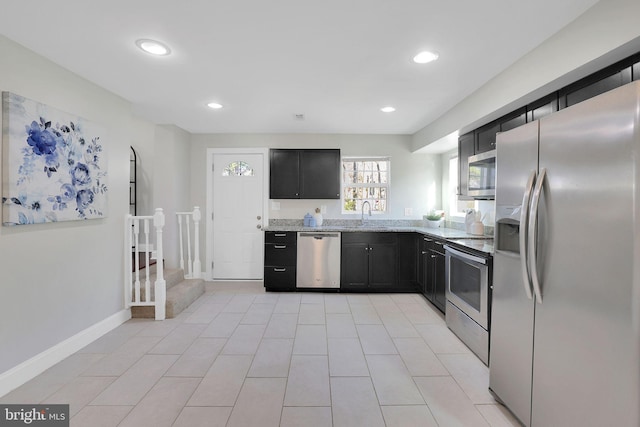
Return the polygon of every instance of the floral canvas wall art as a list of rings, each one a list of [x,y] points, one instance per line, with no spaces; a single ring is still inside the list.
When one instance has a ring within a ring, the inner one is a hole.
[[[107,214],[107,159],[104,143],[104,130],[99,126],[80,117],[74,116],[46,105],[9,92],[2,92],[3,112],[3,189],[2,200],[4,225],[16,225],[102,218]]]

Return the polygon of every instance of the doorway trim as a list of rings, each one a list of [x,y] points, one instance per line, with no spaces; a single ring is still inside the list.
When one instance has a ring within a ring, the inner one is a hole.
[[[224,154],[263,154],[263,169],[264,173],[263,186],[262,216],[263,220],[263,228],[269,225],[269,211],[268,207],[269,195],[269,149],[265,147],[251,147],[249,148],[207,148],[206,153],[206,199],[205,234],[206,238],[205,251],[205,278],[209,281],[213,281],[213,272],[212,268],[214,247],[213,243],[215,238],[213,230],[213,164],[215,155]]]

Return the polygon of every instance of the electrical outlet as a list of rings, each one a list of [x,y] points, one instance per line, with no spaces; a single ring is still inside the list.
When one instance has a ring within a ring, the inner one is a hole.
[[[279,211],[280,209],[280,202],[272,201],[271,204],[271,209],[275,211]]]
[[[321,214],[326,214],[327,212],[327,206],[325,205],[321,205],[320,210],[321,208]]]
[[[404,215],[407,216],[411,216],[413,215],[413,211],[412,208],[405,208],[404,211]]]

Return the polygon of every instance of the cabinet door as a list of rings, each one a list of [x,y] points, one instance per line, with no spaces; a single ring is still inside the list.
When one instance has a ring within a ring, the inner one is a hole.
[[[309,199],[340,199],[340,150],[335,149],[319,150],[300,150],[300,198]]]
[[[458,163],[459,182],[457,194],[463,198],[468,198],[468,157],[474,155],[475,151],[474,133],[472,132],[459,137],[458,156]]]
[[[299,158],[299,150],[281,149],[272,149],[270,152],[270,199],[296,199],[300,197],[299,178],[300,169]]]
[[[500,132],[504,132],[520,126],[526,123],[526,112],[524,108],[523,108],[509,115],[500,120]]]
[[[432,250],[432,276],[434,291],[434,296],[432,301],[440,311],[445,312],[446,302],[445,289],[446,285],[445,276],[445,256],[438,252]]]
[[[476,139],[475,154],[479,154],[488,151],[496,149],[496,136],[498,131],[500,131],[500,124],[497,122],[493,122],[479,129],[476,133]]]
[[[426,296],[427,294],[428,272],[429,249],[428,246],[432,239],[422,235],[418,236],[418,274],[417,272],[418,290],[419,292]]]
[[[296,286],[296,266],[264,266],[264,285],[267,290],[280,291],[294,291]]]
[[[372,291],[381,290],[392,292],[397,288],[397,245],[392,243],[372,243],[369,247],[369,285]]]
[[[398,291],[408,291],[415,292],[417,284],[417,261],[418,263],[417,249],[420,243],[415,233],[398,233],[397,237],[398,245]]]
[[[631,82],[632,76],[631,65],[617,72],[609,71],[605,71],[602,73],[598,73],[589,78],[580,81],[573,85],[567,87],[560,91],[560,108],[566,108],[588,99],[594,97],[603,93]]]
[[[369,246],[365,243],[343,243],[341,255],[341,289],[348,291],[367,291],[369,272],[369,261],[368,252]]]
[[[554,93],[531,104],[527,108],[527,122],[531,122],[535,120],[538,120],[546,116],[558,111],[558,96],[556,91]]]

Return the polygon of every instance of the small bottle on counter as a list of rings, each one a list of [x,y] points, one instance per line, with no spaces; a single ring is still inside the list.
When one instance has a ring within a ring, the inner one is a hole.
[[[310,227],[310,222],[312,218],[311,214],[309,213],[308,213],[304,216],[303,221],[303,226],[306,227]]]

